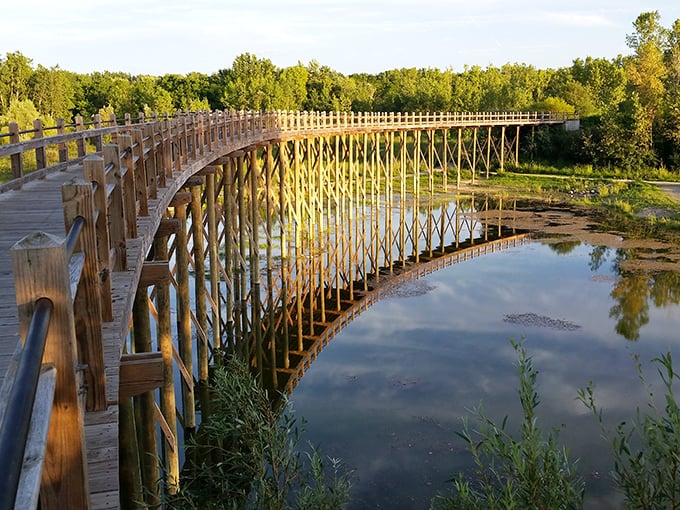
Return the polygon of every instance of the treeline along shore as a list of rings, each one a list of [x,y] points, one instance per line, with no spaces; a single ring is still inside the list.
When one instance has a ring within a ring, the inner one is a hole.
[[[96,114],[107,120],[112,112],[137,116],[141,113],[227,109],[389,112],[479,111],[552,111],[579,114],[582,129],[571,133],[549,128],[539,129],[531,138],[530,154],[538,159],[570,165],[581,164],[640,172],[644,178],[644,169],[663,168],[675,172],[680,171],[680,19],[668,27],[663,25],[658,11],[641,13],[632,23],[632,33],[624,35],[630,53],[610,59],[587,56],[575,59],[570,67],[543,70],[521,63],[508,63],[499,67],[466,66],[463,70],[428,68],[406,68],[389,70],[376,74],[343,74],[315,61],[280,69],[268,59],[245,53],[236,57],[231,66],[212,73],[166,74],[162,76],[132,75],[122,72],[102,71],[80,74],[56,67],[46,68],[18,51],[0,57],[0,135],[7,133],[9,122],[17,122],[20,129],[30,129],[35,118],[41,118],[44,125],[53,125],[59,117],[68,122],[77,116],[90,119]],[[0,136],[0,144],[9,142],[9,138]]]

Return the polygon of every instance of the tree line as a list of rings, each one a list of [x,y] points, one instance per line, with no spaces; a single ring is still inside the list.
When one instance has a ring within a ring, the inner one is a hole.
[[[680,170],[680,19],[669,28],[663,27],[658,10],[640,14],[633,23],[634,31],[625,38],[631,54],[610,59],[586,57],[575,59],[570,67],[543,70],[521,63],[485,67],[467,65],[462,72],[432,68],[401,68],[374,74],[344,75],[315,61],[284,68],[277,67],[270,60],[247,53],[237,56],[231,66],[209,75],[196,72],[187,74],[137,75],[109,71],[80,74],[54,67],[34,66],[32,60],[19,52],[9,53],[0,58],[0,133],[13,120],[26,129],[39,116],[46,124],[57,118],[71,119],[78,114],[87,119],[98,113],[107,119],[110,113],[136,115],[140,113],[229,109],[405,112],[448,111],[525,111],[546,110],[578,113],[582,120],[582,131],[571,135],[545,130],[538,133],[535,151],[547,158],[569,164],[582,163],[630,170],[657,167]]]

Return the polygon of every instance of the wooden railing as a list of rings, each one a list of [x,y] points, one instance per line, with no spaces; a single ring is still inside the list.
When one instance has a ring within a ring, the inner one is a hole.
[[[51,422],[45,443],[37,439],[44,462],[41,508],[88,508],[87,477],[83,423],[83,410],[102,410],[107,408],[107,392],[102,339],[104,323],[120,320],[126,330],[132,309],[124,310],[115,318],[111,281],[113,273],[127,271],[128,241],[139,236],[137,219],[151,215],[150,201],[158,197],[161,189],[171,188],[176,192],[183,183],[172,180],[192,161],[221,155],[262,142],[297,136],[383,130],[401,130],[452,127],[560,123],[569,118],[561,114],[528,112],[470,113],[374,113],[358,114],[342,112],[200,112],[133,123],[129,116],[122,125],[112,119],[106,127],[97,119],[89,126],[77,121],[75,130],[66,133],[63,123],[54,128],[44,128],[38,121],[34,130],[8,134],[13,143],[0,146],[0,163],[9,158],[14,179],[0,188],[0,192],[19,188],[27,182],[81,163],[83,176],[61,187],[66,238],[36,232],[19,241],[12,249],[12,253],[21,335],[25,340],[24,352],[39,343],[30,338],[31,324],[47,299],[53,306],[41,362],[30,361],[34,380],[37,367],[48,366],[52,378],[56,377],[53,406],[47,392],[52,411],[38,421],[35,412],[30,423]],[[7,418],[21,406],[32,408],[33,397],[14,403],[10,398],[7,409],[0,410],[1,448],[13,438],[7,439]],[[15,382],[16,363],[7,376],[0,397],[25,384]],[[24,157],[35,151],[38,169],[25,174]],[[15,508],[37,501],[35,480],[28,499],[21,499]],[[135,289],[142,276],[141,262],[131,282]],[[8,491],[17,493],[15,478],[7,481]],[[51,162],[47,154],[56,147],[58,156]],[[56,136],[43,136],[49,129],[56,129]],[[76,154],[69,152],[69,144],[75,144]],[[7,473],[15,468],[6,465],[3,471]],[[33,136],[18,142],[16,137]]]
[[[19,188],[27,181],[44,177],[50,172],[64,170],[69,166],[80,163],[89,154],[101,154],[104,141],[108,138],[115,144],[118,134],[141,131],[146,136],[155,131],[148,126],[165,126],[160,130],[180,139],[184,136],[188,139],[208,136],[208,142],[227,139],[232,141],[247,138],[265,139],[275,134],[281,136],[297,134],[303,135],[323,131],[338,133],[357,130],[372,131],[385,130],[436,129],[447,127],[521,125],[563,123],[578,117],[574,115],[554,112],[434,112],[401,113],[371,112],[366,113],[286,111],[266,112],[238,111],[188,113],[179,112],[172,116],[146,118],[141,114],[136,120],[126,115],[121,124],[113,115],[108,121],[101,121],[97,115],[92,122],[85,123],[79,116],[74,124],[65,124],[61,119],[54,127],[43,127],[41,120],[35,120],[34,129],[20,131],[16,123],[10,123],[9,133],[0,134],[0,169],[3,165],[11,167],[11,181],[0,186],[0,192]],[[30,172],[26,172],[26,155],[34,153],[35,162]],[[46,132],[57,130],[55,136],[45,136]],[[10,145],[3,145],[9,139]]]

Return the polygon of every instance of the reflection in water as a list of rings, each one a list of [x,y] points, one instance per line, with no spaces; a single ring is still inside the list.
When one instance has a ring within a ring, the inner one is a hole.
[[[260,225],[260,238],[267,240],[267,254],[242,240],[227,251],[236,263],[227,266],[230,279],[226,300],[231,306],[226,327],[230,347],[241,351],[260,371],[264,385],[292,393],[296,410],[309,421],[310,439],[330,455],[343,458],[358,473],[352,508],[422,508],[453,474],[470,466],[470,458],[454,435],[466,410],[483,401],[493,419],[510,413],[512,424],[516,382],[510,338],[528,337],[527,347],[541,373],[539,391],[545,400],[540,411],[545,427],[565,425],[562,436],[581,466],[593,493],[588,496],[592,508],[616,508],[607,476],[609,457],[590,414],[575,401],[576,389],[594,380],[610,420],[628,419],[633,405],[644,402],[645,391],[639,389],[629,356],[636,353],[646,360],[674,347],[680,297],[677,274],[624,270],[637,253],[568,239],[546,244],[527,242],[526,231],[516,226],[516,203],[482,197],[455,197],[439,201],[395,195],[388,200],[376,196],[353,200],[351,195],[344,201],[330,197],[281,212]],[[233,227],[232,240],[257,223],[258,213]],[[619,342],[613,331],[638,343]],[[668,318],[660,315],[659,307],[669,308]],[[399,287],[418,279],[418,286]],[[604,285],[615,276],[615,286]],[[299,211],[308,206],[307,217]]]
[[[625,279],[609,263],[592,270],[591,246],[581,243],[564,258],[546,244],[534,242],[471,260],[425,276],[422,280],[430,292],[396,299],[387,297],[354,320],[322,353],[291,395],[296,412],[308,420],[308,440],[321,444],[328,455],[342,457],[357,473],[351,509],[378,508],[404,509],[426,508],[433,494],[447,487],[446,480],[471,467],[471,458],[454,432],[461,429],[460,418],[480,403],[498,423],[508,414],[508,426],[514,433],[520,420],[514,353],[507,339],[527,338],[525,344],[539,372],[538,387],[542,402],[537,411],[542,428],[561,427],[561,438],[587,481],[587,509],[617,509],[623,506],[607,473],[612,468],[608,449],[591,414],[576,399],[576,390],[593,380],[608,426],[635,416],[635,407],[646,404],[646,391],[638,379],[631,357],[638,354],[645,363],[662,352],[678,351],[676,334],[680,319],[680,308],[671,301],[661,306],[650,295],[658,275],[648,274],[647,325],[639,331],[639,343],[623,342],[614,332],[618,319],[609,315],[612,304],[612,276],[616,286]]]
[[[613,253],[612,270],[618,277],[616,284],[611,293],[611,297],[615,303],[611,308],[609,316],[617,320],[615,329],[618,334],[631,341],[637,341],[640,336],[640,329],[649,322],[649,308],[650,300],[657,309],[680,303],[680,273],[672,271],[657,271],[651,272],[628,270],[623,269],[624,264],[638,258],[640,254],[637,250],[627,249],[612,249],[605,246],[597,246],[590,251],[590,266],[593,271],[597,271],[609,258]]]

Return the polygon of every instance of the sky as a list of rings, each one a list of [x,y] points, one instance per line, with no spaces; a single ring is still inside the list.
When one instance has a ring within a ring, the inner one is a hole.
[[[523,63],[540,68],[569,67],[575,58],[596,57],[610,58],[629,53],[624,36],[633,32],[633,22],[641,12],[659,10],[662,24],[669,28],[680,15],[680,0],[542,0],[240,0],[30,0],[4,2],[0,11],[0,56],[17,51],[46,67],[54,66],[80,73],[109,70],[160,76],[169,73],[187,74],[194,71],[209,74],[231,67],[235,57],[246,52],[265,58],[282,68],[314,60],[344,74],[375,73],[391,69],[412,67],[463,70],[465,66],[500,66],[506,63]]]

